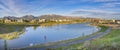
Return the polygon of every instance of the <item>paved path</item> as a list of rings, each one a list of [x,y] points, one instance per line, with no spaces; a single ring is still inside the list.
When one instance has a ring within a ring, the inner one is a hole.
[[[46,48],[56,48],[62,46],[68,46],[68,45],[80,43],[90,40],[101,37],[110,32],[111,30],[111,28],[109,28],[104,32],[102,32],[94,36],[89,37],[82,40],[78,40],[70,42],[59,44],[51,46],[46,46],[42,48],[30,48],[26,50],[46,50]]]
[[[94,36],[89,37],[82,40],[78,40],[66,43],[60,44],[56,46],[50,46],[47,48],[54,48],[62,46],[67,46],[73,44],[75,44],[83,42],[97,38],[101,37],[110,32],[111,30],[111,28],[109,28],[104,32],[102,32]]]

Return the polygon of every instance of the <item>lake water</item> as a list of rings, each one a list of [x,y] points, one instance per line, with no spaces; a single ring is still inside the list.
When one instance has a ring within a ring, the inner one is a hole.
[[[89,23],[84,23],[80,24],[71,24],[61,25],[49,26],[45,27],[41,26],[34,26],[36,27],[30,26],[0,26],[1,28],[4,27],[3,31],[1,31],[2,33],[0,35],[0,49],[9,48],[19,48],[29,46],[33,44],[33,45],[36,44],[42,44],[50,42],[56,42],[61,40],[65,40],[73,38],[82,37],[84,34],[84,36],[87,35],[92,34],[94,32],[98,31],[98,28],[97,28],[93,26],[88,26],[87,24]],[[13,33],[16,32],[18,33]],[[5,34],[4,32],[5,30]]]

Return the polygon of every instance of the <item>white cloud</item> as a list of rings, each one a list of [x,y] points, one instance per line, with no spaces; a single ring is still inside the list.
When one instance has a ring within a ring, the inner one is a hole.
[[[1,0],[2,3],[4,3],[0,5],[0,8],[4,9],[3,10],[4,15],[5,14],[12,14],[19,15],[20,13],[20,7],[18,7],[18,5],[14,2],[18,0]],[[7,13],[5,13],[5,12],[6,12]]]
[[[10,12],[10,10],[4,6],[0,4],[0,8],[4,11]]]
[[[118,2],[120,0],[95,0],[92,2]]]

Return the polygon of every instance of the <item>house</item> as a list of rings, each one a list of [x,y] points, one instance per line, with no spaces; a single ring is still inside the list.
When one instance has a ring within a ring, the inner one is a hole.
[[[0,18],[0,22],[4,21],[2,20],[4,19]]]
[[[52,19],[49,21],[58,22],[66,22],[71,20],[63,19]]]
[[[116,21],[117,20],[113,20],[111,21],[115,23]]]
[[[55,20],[55,22],[60,22],[57,20]]]
[[[63,19],[64,23],[65,22],[71,21],[68,19]]]
[[[36,23],[37,21],[38,20],[34,19],[29,22],[31,23]]]
[[[116,20],[117,24],[120,24],[120,20]]]
[[[54,20],[54,22],[61,22],[63,21],[59,19],[55,19],[57,20]]]
[[[60,19],[57,21],[62,22],[64,21]]]
[[[39,19],[39,22],[46,22],[46,19]]]
[[[107,22],[103,21],[105,20],[99,20],[98,24],[99,23],[102,24]]]
[[[69,21],[67,19],[63,19],[63,21]]]
[[[24,22],[24,20],[22,19],[17,19],[17,22]]]
[[[11,23],[13,21],[9,19],[5,19],[4,22],[7,23]]]

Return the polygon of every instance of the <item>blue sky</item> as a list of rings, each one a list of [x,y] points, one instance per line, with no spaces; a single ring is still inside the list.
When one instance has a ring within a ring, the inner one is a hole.
[[[105,18],[116,19],[120,19],[120,0],[0,0],[0,17],[6,16],[10,15],[8,16],[20,16],[18,17],[25,15],[33,15],[37,16],[47,14],[51,14],[66,15],[79,16],[90,17],[94,17]]]

